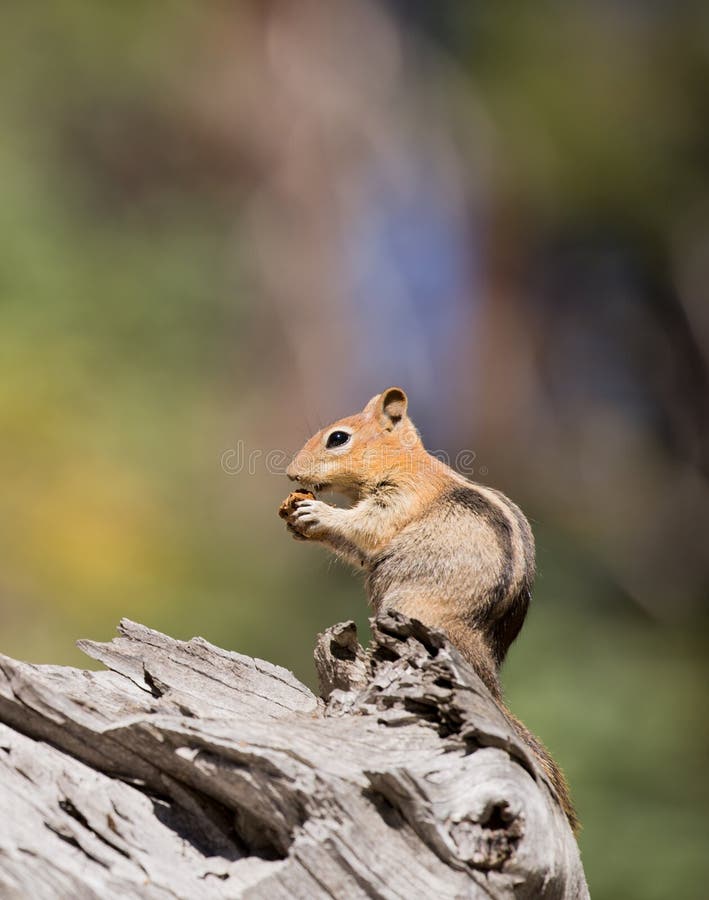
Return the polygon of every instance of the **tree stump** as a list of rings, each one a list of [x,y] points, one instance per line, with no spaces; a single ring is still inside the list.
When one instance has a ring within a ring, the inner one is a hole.
[[[576,841],[540,770],[473,670],[441,634],[395,612],[372,621],[373,640],[366,652],[358,643],[354,623],[335,625],[318,638],[315,656],[322,696],[318,697],[279,666],[221,649],[198,637],[183,643],[125,619],[119,625],[120,636],[108,644],[80,641],[81,650],[108,667],[104,672],[25,663],[0,656],[0,896],[4,900],[166,898],[284,898],[587,898],[588,894]]]

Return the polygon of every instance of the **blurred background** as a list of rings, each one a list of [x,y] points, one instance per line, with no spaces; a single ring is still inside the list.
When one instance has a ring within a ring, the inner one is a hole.
[[[531,516],[538,543],[539,575],[532,612],[504,671],[508,704],[549,745],[569,776],[584,826],[581,845],[593,898],[704,898],[707,875],[707,618],[709,594],[709,13],[708,5],[544,0],[535,4],[352,0],[66,3],[4,4],[0,13],[0,180],[0,652],[35,661],[88,665],[73,645],[77,636],[109,640],[121,615],[186,638],[199,633],[220,645],[280,662],[312,685],[311,647],[317,630],[351,617],[366,631],[367,612],[361,581],[318,549],[291,542],[275,512],[289,488],[283,462],[318,428],[357,409],[389,384],[401,384],[429,449],[464,454],[465,474],[508,492]]]

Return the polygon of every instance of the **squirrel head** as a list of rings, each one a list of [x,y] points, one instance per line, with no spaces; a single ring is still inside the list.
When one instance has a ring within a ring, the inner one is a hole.
[[[355,498],[372,491],[390,475],[408,470],[413,471],[416,459],[423,449],[417,430],[407,415],[407,396],[399,387],[391,387],[371,399],[362,411],[333,423],[311,437],[289,465],[287,472],[289,478],[314,491],[329,490]]]

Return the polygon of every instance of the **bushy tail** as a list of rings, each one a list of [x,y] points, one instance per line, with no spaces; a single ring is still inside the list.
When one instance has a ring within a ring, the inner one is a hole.
[[[573,805],[567,781],[562,771],[541,741],[516,717],[503,705],[505,714],[516,731],[533,753],[549,780],[561,807],[564,812],[575,835],[580,831],[581,824]]]

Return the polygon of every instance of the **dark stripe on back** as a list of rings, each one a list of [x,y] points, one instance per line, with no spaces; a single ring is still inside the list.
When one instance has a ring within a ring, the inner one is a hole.
[[[494,622],[492,629],[492,642],[498,665],[502,663],[508,648],[517,636],[525,620],[531,600],[531,593],[534,581],[536,564],[534,538],[528,521],[521,509],[504,494],[496,489],[489,488],[516,519],[524,558],[524,568],[522,580],[516,595],[512,599],[507,612],[502,618]]]
[[[506,600],[512,587],[513,571],[512,528],[505,513],[475,488],[471,487],[456,487],[444,495],[447,502],[454,505],[463,507],[484,521],[494,533],[499,545],[501,556],[501,568],[498,582],[483,606],[473,613],[471,620],[472,627],[483,627],[489,623],[494,607]]]
[[[531,589],[535,571],[535,552],[534,541],[530,526],[528,521],[521,509],[504,494],[498,490],[489,488],[510,511],[517,521],[519,530],[519,534],[523,549],[525,565],[525,577],[528,583],[529,588]]]

